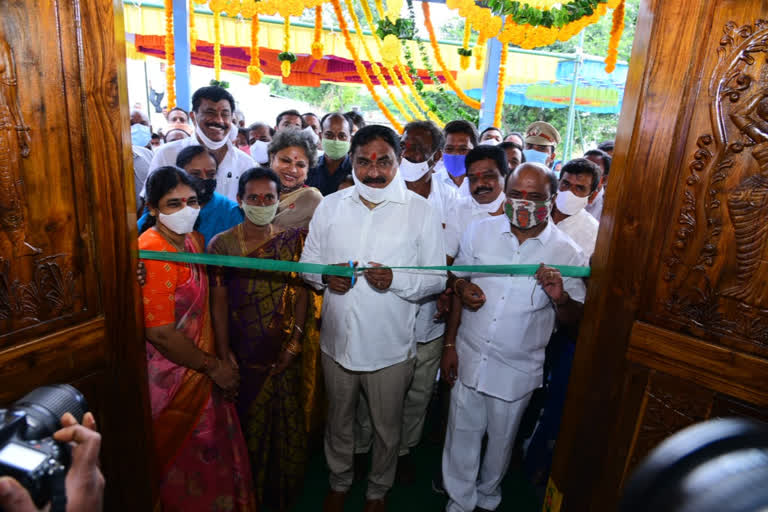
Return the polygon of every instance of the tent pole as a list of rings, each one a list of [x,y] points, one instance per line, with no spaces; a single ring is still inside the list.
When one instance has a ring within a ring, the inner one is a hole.
[[[573,143],[576,97],[580,68],[583,61],[583,51],[584,31],[583,29],[579,36],[579,43],[576,52],[578,58],[575,62],[574,67],[573,81],[568,116],[567,133],[564,150],[563,159],[564,162],[570,159]]]
[[[188,0],[173,0],[174,47],[176,80],[175,84],[177,101],[177,106],[188,112],[190,110],[191,92],[190,82],[191,62],[189,19],[190,14]]]
[[[488,127],[493,125],[501,58],[502,44],[496,37],[489,40],[485,66],[486,73],[483,82],[479,128],[481,131]],[[498,128],[503,129],[500,125]]]
[[[581,150],[580,152],[582,153],[586,151],[586,145],[584,139],[581,116],[576,116],[576,119],[579,132],[579,138],[581,142]]]

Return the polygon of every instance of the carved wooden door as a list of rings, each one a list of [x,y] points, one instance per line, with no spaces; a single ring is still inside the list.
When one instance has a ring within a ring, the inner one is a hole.
[[[0,0],[0,403],[6,405],[40,384],[70,382],[85,393],[103,436],[102,465],[107,481],[106,510],[150,510],[147,448],[149,439],[145,357],[140,331],[135,274],[135,222],[131,154],[124,69],[125,50],[120,3],[107,0]]]
[[[768,391],[768,21],[768,2],[755,0],[716,0],[686,1],[646,0],[641,6],[605,207],[593,262],[593,270],[549,490],[551,499],[563,498],[563,511],[615,510],[622,484],[635,465],[664,438],[689,424],[717,416],[741,415],[767,419]]]

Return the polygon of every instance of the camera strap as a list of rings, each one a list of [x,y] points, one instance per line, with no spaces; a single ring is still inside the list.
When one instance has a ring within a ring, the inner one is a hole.
[[[67,499],[66,492],[66,471],[62,469],[54,472],[51,481],[51,502],[50,512],[66,512]]]

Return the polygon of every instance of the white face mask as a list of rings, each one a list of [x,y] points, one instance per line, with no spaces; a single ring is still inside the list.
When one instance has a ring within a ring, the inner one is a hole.
[[[175,233],[180,235],[189,233],[193,231],[194,225],[200,212],[200,208],[194,208],[190,206],[185,206],[184,208],[171,214],[167,214],[159,213],[158,217],[158,221]]]
[[[500,192],[498,196],[495,200],[490,203],[486,204],[482,204],[476,201],[473,196],[472,201],[474,203],[474,207],[478,210],[490,214],[497,212],[501,206],[504,202],[506,197],[504,193]]]
[[[419,181],[430,169],[428,161],[417,163],[412,162],[405,158],[403,158],[400,164],[399,169],[405,181],[410,182]]]
[[[364,199],[374,204],[379,204],[385,201],[397,187],[397,181],[400,179],[398,170],[395,176],[386,187],[380,188],[371,187],[363,183],[358,178],[355,171],[353,170],[352,175],[356,191]]]
[[[198,138],[207,148],[211,150],[215,150],[219,149],[224,146],[229,142],[229,135],[225,135],[225,137],[220,141],[214,141],[207,137],[203,132],[199,124],[196,124],[195,131]],[[236,128],[235,130],[236,134],[237,132]]]
[[[577,213],[582,209],[586,207],[589,201],[589,197],[579,197],[569,190],[567,191],[558,191],[555,200],[556,208],[562,213],[569,216]]]
[[[249,221],[258,226],[264,226],[270,224],[275,217],[278,209],[279,203],[275,201],[275,204],[267,206],[260,206],[250,205],[243,203],[240,205]]]
[[[250,147],[250,154],[253,160],[259,164],[267,164],[269,160],[268,155],[268,144],[260,140],[256,140]]]
[[[232,124],[229,132],[228,137],[231,142],[234,142],[237,138],[239,131],[238,132],[238,127],[234,124]]]

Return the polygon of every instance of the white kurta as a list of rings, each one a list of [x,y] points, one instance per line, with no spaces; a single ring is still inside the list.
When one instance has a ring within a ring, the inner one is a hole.
[[[592,255],[594,251],[599,227],[598,221],[590,214],[585,209],[581,209],[580,211],[572,215],[557,223],[557,227],[571,238],[581,249],[588,260]]]
[[[471,223],[490,218],[490,214],[484,206],[479,204],[473,197],[469,196],[460,198],[449,211],[447,216],[448,220],[446,224],[445,236],[446,254],[454,259],[458,256],[460,242],[463,235]]]

